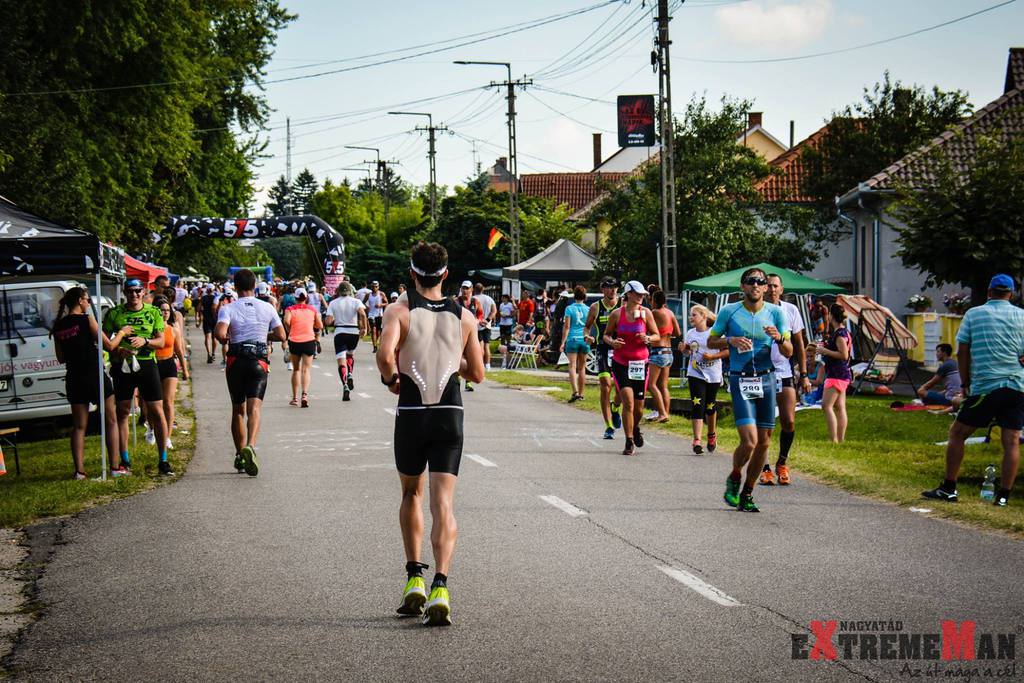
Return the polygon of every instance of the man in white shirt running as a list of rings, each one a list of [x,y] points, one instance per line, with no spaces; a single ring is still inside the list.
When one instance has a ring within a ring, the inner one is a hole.
[[[776,464],[775,475],[780,486],[788,486],[791,482],[787,462],[789,453],[795,434],[795,411],[797,402],[798,386],[804,394],[810,391],[809,379],[804,375],[805,355],[804,325],[799,309],[794,305],[781,299],[785,289],[780,275],[772,273],[766,276],[767,283],[764,298],[766,302],[781,306],[790,330],[793,349],[792,358],[787,358],[780,353],[777,345],[772,345],[771,358],[775,369],[776,383],[776,400],[779,413],[778,418],[781,427],[779,455]],[[774,485],[775,481],[769,464],[766,462],[760,478],[761,485]],[[796,367],[795,371],[791,361],[795,361]]]
[[[378,350],[379,341],[382,327],[383,316],[383,312],[388,303],[384,293],[380,289],[379,281],[372,281],[370,290],[362,300],[366,306],[372,344],[374,353]]]
[[[368,325],[364,303],[353,296],[353,288],[349,282],[341,282],[336,291],[337,296],[328,304],[325,325],[334,325],[334,345],[339,375],[343,388],[343,401],[350,401],[350,391],[355,388],[352,373],[354,366],[354,352],[360,337],[366,333]]]
[[[269,372],[268,341],[285,341],[285,329],[274,307],[255,297],[256,277],[251,270],[241,269],[234,274],[235,287],[239,295],[237,300],[220,306],[214,334],[221,343],[227,344],[226,365],[225,373],[232,406],[231,431],[236,451],[234,466],[239,472],[244,471],[250,476],[256,476],[259,470],[255,454],[255,449],[260,423],[261,408]]]

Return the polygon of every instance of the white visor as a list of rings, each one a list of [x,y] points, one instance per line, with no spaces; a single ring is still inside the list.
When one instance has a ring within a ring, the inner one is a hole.
[[[447,271],[447,265],[444,266],[437,271],[432,273],[428,273],[417,266],[410,260],[410,269],[418,275],[426,277],[434,277],[439,276],[443,274]]]

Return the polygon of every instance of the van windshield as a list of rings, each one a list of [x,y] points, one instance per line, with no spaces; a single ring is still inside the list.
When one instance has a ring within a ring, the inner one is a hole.
[[[0,310],[2,317],[0,324],[0,339],[16,339],[49,335],[56,318],[59,302],[63,292],[59,287],[42,287],[31,290],[20,290],[5,289],[0,295]]]

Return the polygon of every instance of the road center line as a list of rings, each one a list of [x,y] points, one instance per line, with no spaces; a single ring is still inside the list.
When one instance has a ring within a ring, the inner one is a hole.
[[[587,515],[587,512],[553,495],[543,495],[538,497],[544,501],[568,514],[573,517],[578,517]]]
[[[384,411],[393,416],[394,416],[398,413],[396,413],[396,409],[392,408],[384,408]]]
[[[475,454],[465,453],[464,456],[485,467],[498,467],[495,463],[481,456]]]
[[[328,377],[332,377],[334,376],[333,374],[328,372],[323,372],[324,376]]]
[[[357,396],[358,396],[365,399],[369,399],[372,397],[368,394],[363,392],[357,392]]]
[[[741,603],[694,575],[682,570],[666,565],[656,565],[658,569],[670,577],[683,584],[709,600],[725,607],[732,607],[743,606]]]

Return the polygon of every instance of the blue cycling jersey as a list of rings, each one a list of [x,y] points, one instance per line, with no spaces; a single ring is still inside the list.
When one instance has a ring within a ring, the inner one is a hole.
[[[741,351],[730,345],[729,369],[731,373],[770,372],[774,367],[771,355],[771,350],[774,340],[763,331],[766,326],[774,326],[786,340],[791,335],[782,307],[764,301],[758,311],[750,311],[740,301],[723,306],[710,332],[711,337],[744,337],[753,340],[753,348],[749,351]]]

